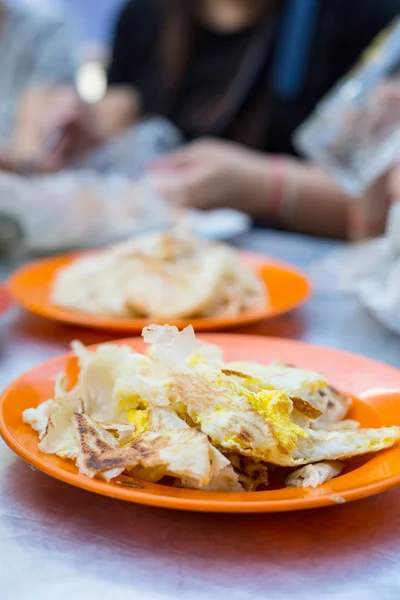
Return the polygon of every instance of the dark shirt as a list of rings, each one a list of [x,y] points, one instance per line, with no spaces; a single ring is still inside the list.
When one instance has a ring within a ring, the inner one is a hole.
[[[292,134],[297,127],[310,113],[321,98],[353,64],[379,31],[400,13],[400,0],[318,0],[315,25],[311,31],[310,50],[301,89],[291,95],[282,95],[274,89],[271,77],[275,49],[280,29],[280,17],[270,23],[257,24],[255,28],[229,34],[216,32],[199,26],[196,47],[184,71],[172,103],[161,103],[163,83],[158,48],[163,25],[161,0],[131,0],[122,10],[116,26],[113,56],[109,71],[109,84],[133,85],[141,94],[144,113],[159,113],[167,117],[180,128],[187,140],[210,135],[233,140],[273,153],[295,153],[292,144]],[[227,88],[233,90],[225,112],[215,121],[204,118],[215,109]],[[248,48],[258,35],[259,40],[253,55],[256,66],[249,64]],[[239,64],[243,73],[238,75]]]

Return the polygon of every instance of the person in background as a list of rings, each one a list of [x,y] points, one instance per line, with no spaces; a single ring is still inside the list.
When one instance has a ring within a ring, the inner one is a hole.
[[[77,102],[72,110],[59,111],[49,125],[65,133],[52,154],[48,157],[50,168],[62,168],[79,152],[85,151],[85,139],[89,148],[146,114],[162,114],[182,131],[187,142],[181,149],[154,163],[151,172],[158,189],[173,202],[181,205],[208,208],[227,206],[245,210],[256,218],[265,218],[283,228],[324,236],[345,237],[348,231],[349,199],[323,171],[298,159],[292,144],[292,133],[330,88],[351,66],[373,38],[400,11],[400,0],[382,0],[378,3],[367,0],[251,0],[130,0],[122,10],[116,25],[112,60],[109,70],[109,91],[104,100],[90,111],[95,118],[88,119],[88,108]]]
[[[35,91],[41,88],[46,89],[63,84],[71,85],[74,81],[76,65],[73,55],[73,35],[64,14],[54,9],[47,11],[26,6],[22,3],[8,3],[0,1],[0,167],[16,170],[24,167],[24,152],[28,153],[34,137],[33,131],[29,131],[24,127],[31,109],[29,101],[21,108],[21,99],[29,91]],[[38,107],[38,113],[43,111],[42,107]],[[29,121],[33,122],[30,114]]]

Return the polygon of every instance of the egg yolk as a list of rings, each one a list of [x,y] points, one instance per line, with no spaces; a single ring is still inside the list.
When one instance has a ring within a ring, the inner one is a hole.
[[[138,435],[149,429],[148,428],[149,426],[148,419],[148,415],[146,410],[140,409],[128,409],[128,419],[129,423],[135,426],[135,435]]]
[[[292,401],[284,392],[276,390],[272,391],[262,390],[257,393],[246,394],[246,398],[257,412],[264,418],[270,422],[273,427],[274,433],[279,443],[285,451],[290,452],[296,446],[298,437],[308,437],[307,432],[292,421],[290,417],[293,407]]]
[[[200,364],[206,365],[207,364],[200,352],[195,352],[190,355],[187,359],[187,364],[190,368],[194,368]]]

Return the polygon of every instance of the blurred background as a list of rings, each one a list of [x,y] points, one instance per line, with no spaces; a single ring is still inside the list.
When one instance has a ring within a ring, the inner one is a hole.
[[[400,197],[400,24],[400,0],[355,0],[351,3],[340,0],[75,0],[3,0],[0,7],[0,253],[20,248],[43,251],[99,244],[144,230],[184,222],[220,237],[255,224],[261,227],[339,239],[359,240],[383,234],[392,209]]]
[[[125,0],[5,0],[9,6],[26,6],[34,10],[63,15],[72,21],[76,38],[76,50],[79,63],[76,80],[78,88],[83,98],[90,102],[98,100],[104,95],[106,88],[106,67],[110,57],[112,38],[112,29],[118,13]]]

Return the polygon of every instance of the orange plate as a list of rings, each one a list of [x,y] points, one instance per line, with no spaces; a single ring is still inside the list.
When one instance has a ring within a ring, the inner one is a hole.
[[[9,307],[10,305],[10,298],[8,293],[6,289],[3,285],[0,284],[0,314],[4,313]]]
[[[97,316],[56,306],[50,301],[50,290],[57,270],[69,264],[82,255],[76,254],[69,254],[31,262],[17,270],[9,279],[9,288],[15,300],[28,310],[41,316],[60,321],[100,329],[118,330],[135,333],[141,333],[142,328],[150,322],[155,323],[155,319],[122,318]],[[269,290],[270,300],[269,304],[260,306],[233,317],[203,318],[189,320],[169,321],[169,324],[183,328],[191,323],[197,331],[216,330],[259,321],[292,310],[306,301],[311,292],[311,286],[304,274],[288,264],[270,259],[261,255],[242,253],[242,258],[259,272]]]
[[[269,512],[311,508],[340,503],[376,494],[392,487],[400,482],[400,446],[354,461],[345,474],[315,489],[283,489],[246,493],[220,493],[178,489],[158,484],[140,482],[137,488],[129,488],[113,483],[90,479],[78,473],[73,463],[56,457],[43,454],[37,449],[37,437],[31,428],[23,423],[21,416],[24,409],[35,406],[52,396],[55,379],[60,371],[66,370],[73,384],[76,380],[77,372],[76,361],[68,354],[47,362],[22,376],[7,389],[1,399],[0,410],[0,433],[8,445],[27,462],[54,477],[81,488],[100,494],[132,502],[177,509],[217,512]],[[400,371],[386,365],[358,356],[288,340],[242,335],[211,334],[202,336],[205,341],[222,345],[228,360],[246,359],[267,362],[273,359],[280,359],[304,368],[313,368],[324,373],[331,383],[353,395],[358,395],[364,390],[375,387],[400,388]],[[362,426],[378,427],[384,425],[400,424],[400,391],[371,396],[364,403],[356,399],[350,416],[361,422]],[[143,342],[137,338],[118,342],[129,343],[138,350],[143,350]]]

